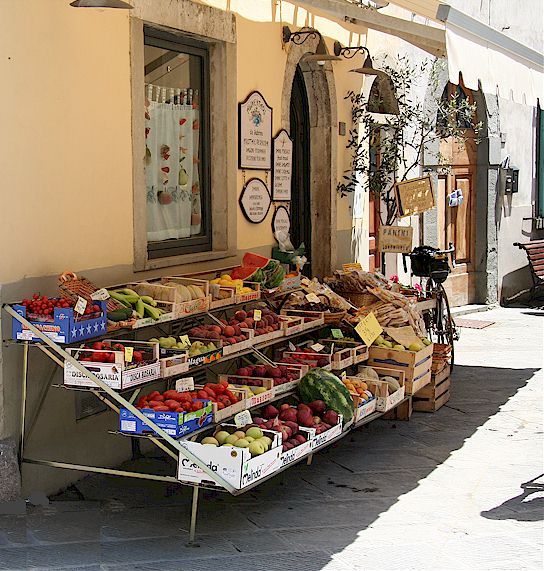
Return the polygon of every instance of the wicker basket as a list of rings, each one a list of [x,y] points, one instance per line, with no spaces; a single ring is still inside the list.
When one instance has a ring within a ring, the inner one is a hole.
[[[377,298],[372,294],[368,293],[352,292],[340,292],[339,296],[340,294],[349,301],[356,307],[364,307],[376,302]]]
[[[85,278],[79,277],[74,272],[65,272],[59,276],[59,289],[70,299],[75,302],[79,296],[87,300],[87,302],[92,302],[91,294],[99,289],[91,282]],[[106,302],[107,306],[107,311],[110,312],[125,307],[110,297]]]

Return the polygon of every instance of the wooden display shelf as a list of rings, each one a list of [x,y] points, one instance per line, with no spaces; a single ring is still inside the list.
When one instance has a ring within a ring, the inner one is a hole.
[[[448,364],[439,373],[431,375],[431,382],[420,390],[413,398],[413,409],[417,411],[428,412],[435,412],[449,400],[450,396],[450,383],[451,385],[450,374],[451,370]]]

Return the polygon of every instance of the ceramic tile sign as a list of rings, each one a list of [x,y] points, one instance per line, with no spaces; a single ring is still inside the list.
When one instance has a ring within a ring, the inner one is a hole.
[[[267,216],[271,203],[271,199],[269,191],[265,183],[261,180],[257,178],[252,178],[247,182],[242,191],[239,201],[242,212],[247,220],[252,223],[257,224],[261,223]]]
[[[272,159],[272,109],[259,92],[255,91],[250,94],[244,102],[239,104],[239,169],[270,170]]]
[[[435,203],[432,182],[430,176],[427,176],[404,181],[395,184],[395,190],[399,212],[401,217],[409,216],[424,212],[435,207]]]
[[[386,253],[410,253],[412,250],[413,228],[409,226],[379,226],[378,245],[378,251]]]
[[[292,171],[293,143],[286,130],[282,129],[274,139],[273,146],[273,178],[272,195],[274,201],[291,201],[291,181]]]
[[[274,235],[277,236],[278,232],[282,231],[289,235],[290,231],[290,227],[291,223],[289,211],[287,210],[286,206],[281,205],[276,207],[272,222],[272,226]]]

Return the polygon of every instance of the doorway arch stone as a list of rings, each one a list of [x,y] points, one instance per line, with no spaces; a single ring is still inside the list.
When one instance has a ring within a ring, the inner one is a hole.
[[[304,56],[315,52],[322,39],[309,37],[302,45],[289,44],[283,83],[281,111],[282,128],[290,132],[290,106],[292,85],[297,66],[301,68],[308,97],[310,130],[310,193],[312,237],[312,251],[308,256],[311,261],[313,275],[320,277],[330,274],[336,266],[337,240],[336,185],[337,173],[337,106],[335,82],[331,63],[327,62],[322,66],[316,63],[304,61]]]

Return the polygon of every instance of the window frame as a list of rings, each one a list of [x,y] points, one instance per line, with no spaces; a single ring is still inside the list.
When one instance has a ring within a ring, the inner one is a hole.
[[[208,43],[180,34],[176,34],[161,30],[148,25],[144,25],[144,52],[146,45],[199,57],[202,61],[202,80],[201,91],[199,100],[201,112],[200,120],[201,142],[200,155],[201,167],[200,179],[202,211],[201,215],[204,234],[199,236],[154,242],[147,241],[147,260],[155,260],[180,255],[213,251],[213,239],[211,193],[211,133],[210,122],[211,118],[210,103],[211,96],[210,85],[210,56]]]

